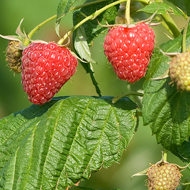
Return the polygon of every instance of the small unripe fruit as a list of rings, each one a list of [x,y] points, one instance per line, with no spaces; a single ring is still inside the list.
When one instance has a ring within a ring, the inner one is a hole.
[[[175,190],[177,186],[178,186],[182,175],[180,172],[179,168],[175,164],[171,164],[166,162],[160,162],[162,163],[155,164],[150,167],[147,172],[148,180],[148,186],[149,190]]]
[[[187,52],[176,55],[174,58],[173,58],[170,64],[169,70],[170,72],[170,76],[171,80],[175,82],[178,90],[186,91],[190,91],[190,52]]]
[[[23,50],[19,49],[19,41],[13,41],[11,40],[8,45],[6,52],[6,61],[7,61],[10,68],[16,73],[20,73],[22,71],[21,60],[22,55],[22,51]]]

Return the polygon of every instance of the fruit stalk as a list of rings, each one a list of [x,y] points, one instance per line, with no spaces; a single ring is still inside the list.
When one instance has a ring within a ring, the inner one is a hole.
[[[183,53],[186,52],[186,38],[188,25],[190,18],[188,18],[187,21],[186,25],[184,29],[183,36],[182,47],[182,51]]]
[[[112,103],[115,104],[117,101],[126,96],[133,95],[137,96],[141,96],[141,98],[144,94],[139,92],[131,91],[129,92],[125,92],[112,99]]]
[[[167,161],[167,152],[164,148],[163,156],[163,160],[166,161]]]
[[[125,17],[127,24],[130,25],[130,6],[131,0],[127,0],[126,6]]]
[[[148,0],[132,0],[134,1],[138,1],[145,4],[148,4],[152,1]]]
[[[57,15],[53,15],[53,16],[47,19],[38,25],[29,32],[28,36],[29,37],[24,40],[24,45],[28,46],[27,45],[29,44],[30,40],[36,31],[41,27],[47,23],[55,18],[56,18]]]

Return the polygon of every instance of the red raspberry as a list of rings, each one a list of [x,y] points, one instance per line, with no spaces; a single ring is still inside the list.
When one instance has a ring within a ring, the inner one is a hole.
[[[28,98],[32,103],[41,105],[47,102],[52,99],[52,98],[69,79],[75,73],[76,69],[78,63],[76,58],[72,55],[68,49],[64,47],[61,47],[54,43],[47,43],[49,44],[41,43],[36,43],[32,42],[29,46],[25,48],[23,52],[22,63],[22,78],[23,90],[28,94]]]
[[[132,83],[138,80],[144,76],[146,72],[154,47],[155,40],[155,36],[154,32],[148,25],[144,23],[140,23],[131,28],[120,26],[114,27],[109,29],[108,33],[105,38],[104,47],[104,52],[108,59],[108,60],[112,65],[115,72],[120,79],[128,81]]]

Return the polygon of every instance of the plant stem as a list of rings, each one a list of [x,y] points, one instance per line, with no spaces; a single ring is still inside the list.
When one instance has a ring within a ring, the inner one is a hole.
[[[137,115],[142,117],[142,111],[138,111],[137,109]]]
[[[127,0],[125,14],[125,18],[128,26],[130,23],[130,6],[131,0]]]
[[[165,22],[158,16],[155,17],[156,20],[161,22],[161,23],[167,30],[172,36],[173,34],[173,33]]]
[[[132,0],[134,1],[138,1],[145,4],[150,4],[151,2],[151,0]]]
[[[26,40],[25,38],[24,45],[28,46],[26,45],[28,45],[30,41],[29,39],[31,39],[35,32],[41,27],[50,21],[57,17],[57,14],[54,15],[50,17],[44,21],[42,22],[34,28],[29,32],[28,37]],[[97,1],[86,3],[78,6],[72,7],[71,7],[69,11],[76,10],[83,7],[91,5],[96,3],[96,4],[107,0],[97,0]]]
[[[161,15],[161,16],[169,28],[172,32],[172,33],[175,38],[179,36],[181,33],[179,29],[174,21],[171,17],[169,13],[168,12],[164,15]],[[155,0],[155,2],[158,2],[163,3],[163,0]]]
[[[183,53],[186,52],[186,37],[188,25],[190,18],[188,18],[187,21],[186,25],[184,29],[183,35],[182,46],[182,51]]]
[[[179,36],[181,33],[179,29],[174,21],[168,13],[164,15],[162,15],[162,17],[163,19],[170,29],[172,31],[173,35],[175,38]]]
[[[80,8],[94,4],[100,3],[108,0],[97,0],[95,1],[94,1],[80,5],[76,6],[71,8],[70,11],[79,9]]]
[[[88,16],[81,21],[68,31],[57,43],[60,45],[67,39],[70,34],[71,36],[71,33],[83,24],[89,20],[93,20],[99,15],[106,10],[111,7],[126,1],[127,0],[120,0],[115,2],[114,2],[98,10],[92,14]]]
[[[47,23],[55,18],[56,18],[57,15],[53,15],[53,16],[47,19],[38,25],[29,32],[28,36],[29,37],[25,39],[24,44],[24,45],[28,45],[29,43],[29,39],[31,39],[34,33],[41,27]]]
[[[166,13],[168,14],[162,15],[161,16],[165,22],[166,23],[162,22],[162,23],[164,27],[168,30],[168,28],[171,34],[172,32],[172,34],[175,38],[179,36],[181,33],[179,29],[174,21],[169,14],[170,13]],[[153,1],[151,0],[138,0],[141,2],[148,5],[149,4],[153,3]],[[163,0],[155,0],[155,2],[159,2],[163,3]],[[135,1],[139,1],[137,0],[132,0]]]
[[[139,92],[131,91],[129,92],[127,92],[123,93],[116,97],[112,99],[112,103],[115,103],[120,99],[126,96],[132,95],[139,96],[143,96],[144,94]]]
[[[163,158],[165,162],[166,161],[167,163],[167,152],[164,148]]]

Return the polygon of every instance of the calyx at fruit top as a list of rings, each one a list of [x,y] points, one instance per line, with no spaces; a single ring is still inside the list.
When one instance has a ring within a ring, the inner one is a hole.
[[[21,26],[21,25],[24,19],[22,19],[19,24],[17,28],[15,33],[18,35],[9,35],[5,36],[0,34],[0,38],[1,37],[8,40],[13,41],[18,41],[19,43],[19,47],[16,47],[21,50],[25,49],[28,45],[29,42],[41,43],[45,43],[47,44],[48,42],[41,40],[33,40],[28,37],[24,30],[23,31],[22,33]]]
[[[26,33],[21,31],[21,27],[20,29],[22,23],[24,19],[22,19],[19,24],[16,30],[16,34],[18,35],[9,35],[5,36],[0,34],[0,38],[1,37],[8,40],[13,41],[19,41],[19,46],[18,48],[22,50],[25,48],[24,42],[27,37]]]

